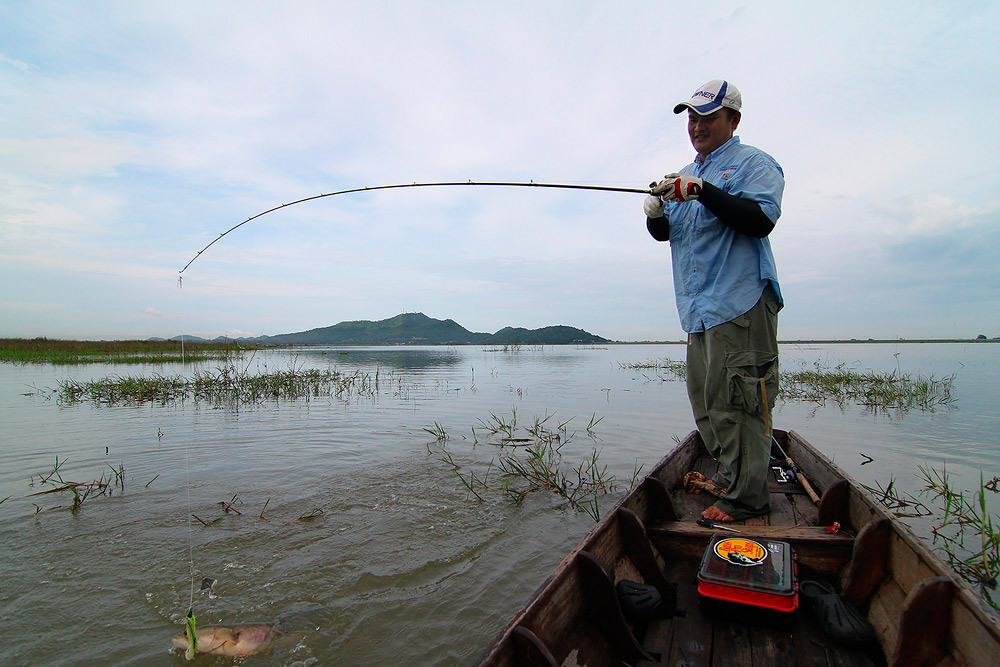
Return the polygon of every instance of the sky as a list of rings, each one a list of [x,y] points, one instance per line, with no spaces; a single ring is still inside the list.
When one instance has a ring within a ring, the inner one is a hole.
[[[786,180],[781,216],[770,238],[786,305],[779,318],[779,339],[1000,337],[1000,136],[994,119],[1000,106],[994,27],[1000,24],[1000,3],[914,2],[447,2],[60,2],[0,0],[0,337],[105,339],[274,335],[416,311],[490,334],[506,326],[571,325],[616,341],[682,339],[674,298],[669,247],[648,237],[640,194],[488,187],[414,188],[323,198],[264,215],[224,237],[179,273],[200,249],[233,225],[278,204],[346,188],[435,181],[527,181],[641,188],[693,160],[684,117],[671,110],[709,79],[727,78],[744,94],[740,141],[764,149],[782,165]]]

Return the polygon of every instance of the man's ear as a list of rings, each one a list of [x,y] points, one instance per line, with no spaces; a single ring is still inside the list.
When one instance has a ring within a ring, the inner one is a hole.
[[[734,132],[738,126],[741,119],[741,112],[737,111],[733,111],[730,118],[732,125]]]

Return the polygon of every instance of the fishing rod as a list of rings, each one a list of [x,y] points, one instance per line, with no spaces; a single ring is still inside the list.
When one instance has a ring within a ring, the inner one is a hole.
[[[772,443],[776,446],[781,454],[785,459],[786,463],[794,473],[796,478],[812,501],[818,505],[821,499],[812,486],[804,474],[797,465],[785,451],[772,433],[771,439]]]
[[[656,184],[652,184],[646,189],[570,184],[537,183],[533,181],[525,182],[470,181],[412,183],[361,187],[348,189],[306,197],[271,208],[252,216],[228,229],[220,234],[197,253],[179,272],[180,275],[204,252],[222,238],[242,226],[266,214],[297,204],[322,198],[360,192],[406,188],[456,186],[481,186],[526,187],[633,193],[649,195]]]

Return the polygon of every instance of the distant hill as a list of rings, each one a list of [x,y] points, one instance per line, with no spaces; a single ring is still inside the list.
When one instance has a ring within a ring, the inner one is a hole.
[[[506,327],[493,334],[488,342],[494,344],[525,344],[530,345],[537,344],[608,343],[607,339],[596,336],[580,329],[566,326],[550,326],[532,330],[522,328]]]
[[[421,313],[405,313],[381,321],[347,321],[334,325],[301,332],[251,338],[238,338],[242,342],[269,345],[463,345],[467,344],[490,345],[593,344],[610,342],[608,340],[580,329],[567,326],[552,326],[531,330],[523,328],[506,327],[493,334],[471,332],[450,319],[442,320],[431,318]],[[184,337],[191,342],[202,340],[196,337]],[[223,336],[214,340],[225,340]]]
[[[420,313],[405,313],[382,321],[347,321],[331,326],[313,329],[304,332],[284,334],[266,337],[266,343],[279,345],[356,344],[376,345],[385,344],[481,344],[488,341],[489,334],[472,333],[452,320],[437,320]]]

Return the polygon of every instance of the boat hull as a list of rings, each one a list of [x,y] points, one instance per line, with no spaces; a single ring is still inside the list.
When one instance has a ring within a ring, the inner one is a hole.
[[[982,607],[976,594],[877,500],[795,432],[774,431],[776,439],[822,498],[817,505],[800,484],[771,481],[771,514],[733,524],[743,537],[787,542],[797,555],[801,578],[820,580],[861,611],[874,628],[877,643],[847,647],[831,640],[817,618],[801,608],[779,624],[758,622],[765,616],[749,612],[742,617],[716,618],[704,612],[697,594],[698,565],[715,530],[694,523],[713,496],[686,492],[683,487],[684,474],[693,470],[710,477],[716,470],[696,431],[691,433],[612,509],[563,560],[484,650],[476,665],[628,665],[913,664],[995,665],[1000,659],[1000,625]],[[651,586],[663,601],[660,617],[646,623],[625,616],[615,594],[615,584],[624,580]]]

